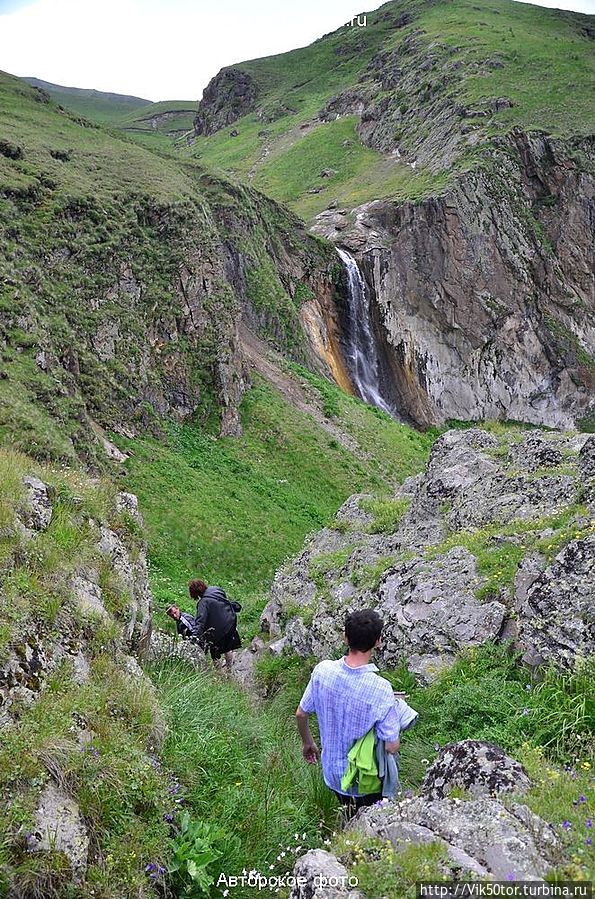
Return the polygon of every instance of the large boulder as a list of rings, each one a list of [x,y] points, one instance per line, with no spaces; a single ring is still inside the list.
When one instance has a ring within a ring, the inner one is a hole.
[[[378,590],[376,607],[384,620],[386,629],[381,654],[384,665],[396,665],[404,656],[408,661],[410,669],[422,679],[430,680],[445,667],[451,664],[458,653],[466,647],[479,645],[497,638],[502,628],[506,613],[506,607],[499,601],[479,602],[475,594],[482,581],[477,573],[474,556],[464,547],[455,547],[446,554],[431,560],[417,558],[394,567],[386,574]]]
[[[524,654],[524,659],[529,665],[552,664],[560,668],[572,669],[578,660],[592,655],[595,651],[595,533],[585,538],[571,541],[556,557],[552,563],[539,573],[529,585],[523,577],[526,567],[517,577],[516,605],[519,619],[519,642]]]
[[[352,826],[370,836],[389,840],[398,852],[411,843],[438,842],[446,847],[449,857],[461,866],[497,880],[542,880],[559,858],[559,845],[552,827],[523,805],[505,806],[501,801],[491,798],[482,798],[465,801],[457,799],[443,799],[429,800],[422,796],[385,805],[373,806],[360,812]]]
[[[468,739],[459,742],[446,745],[426,772],[422,788],[422,794],[429,799],[442,799],[448,797],[453,788],[463,790],[474,798],[485,796],[495,796],[505,793],[522,793],[528,790],[531,783],[523,766],[509,756],[497,745],[476,740]]]
[[[294,868],[293,875],[296,882],[292,888],[290,899],[363,899],[362,895],[356,888],[356,880],[338,860],[335,856],[326,851],[318,849],[310,851],[298,860]]]

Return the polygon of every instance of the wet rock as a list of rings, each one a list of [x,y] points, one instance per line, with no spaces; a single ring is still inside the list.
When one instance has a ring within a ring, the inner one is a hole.
[[[292,889],[289,899],[362,899],[362,894],[355,889],[354,880],[346,869],[335,856],[323,850],[317,849],[308,852],[298,860],[294,868],[293,874],[298,882]]]
[[[403,848],[404,841],[409,838],[413,843],[436,841],[446,846],[449,856],[460,863],[462,856],[472,861],[464,867],[477,866],[476,870],[487,872],[497,880],[542,880],[560,859],[560,848],[553,829],[524,805],[514,805],[509,808],[497,799],[483,798],[466,801],[451,799],[431,800],[421,797],[362,810],[354,821],[353,827],[369,835],[390,840],[398,851]]]
[[[528,586],[526,580],[517,582],[516,605],[519,621],[519,644],[524,653],[524,661],[530,665],[551,664],[563,669],[573,669],[579,660],[590,657],[595,651],[595,534],[570,542],[542,572]]]
[[[84,822],[77,803],[60,790],[54,783],[49,783],[43,790],[35,816],[35,824],[27,839],[27,847],[30,852],[42,852],[55,851],[64,853],[71,865],[74,883],[79,883],[83,878],[87,868],[89,841]]]
[[[531,784],[528,776],[522,765],[510,757],[497,745],[476,740],[469,739],[446,745],[432,764],[427,770],[421,790],[422,795],[430,799],[446,799],[453,788],[461,789],[475,798],[483,796],[495,796],[505,793],[522,793],[527,791]]]
[[[48,488],[41,480],[33,476],[24,476],[23,481],[25,488],[25,504],[20,517],[26,528],[36,531],[44,531],[49,525],[52,518],[53,511]]]

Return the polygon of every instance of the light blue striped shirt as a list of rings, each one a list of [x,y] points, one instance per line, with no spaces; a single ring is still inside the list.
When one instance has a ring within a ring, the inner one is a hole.
[[[300,703],[302,711],[317,714],[322,746],[321,756],[323,776],[326,784],[332,789],[345,795],[345,791],[341,790],[341,780],[347,768],[349,751],[355,742],[375,725],[377,737],[382,740],[393,741],[399,739],[400,727],[392,686],[387,680],[376,674],[377,666],[371,663],[357,668],[351,668],[343,658],[337,661],[322,661],[314,669]],[[353,787],[347,795],[359,795]]]

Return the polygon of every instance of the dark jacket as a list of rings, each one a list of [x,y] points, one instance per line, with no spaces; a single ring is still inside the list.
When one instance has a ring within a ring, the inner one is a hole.
[[[187,613],[181,613],[180,617],[176,622],[177,633],[184,638],[190,639],[198,636],[195,625],[195,617]]]
[[[194,620],[194,631],[192,636],[205,643],[216,644],[237,627],[237,615],[231,604],[227,599],[225,592],[218,586],[209,586],[197,605],[197,614]]]

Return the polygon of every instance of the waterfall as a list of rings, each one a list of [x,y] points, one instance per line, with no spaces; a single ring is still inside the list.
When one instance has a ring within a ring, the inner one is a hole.
[[[348,290],[349,312],[346,333],[348,344],[347,358],[350,376],[359,395],[366,403],[378,407],[395,418],[395,410],[382,396],[379,380],[379,364],[376,344],[372,330],[369,297],[365,280],[354,257],[344,249],[337,248],[338,253],[346,268],[348,279]]]

